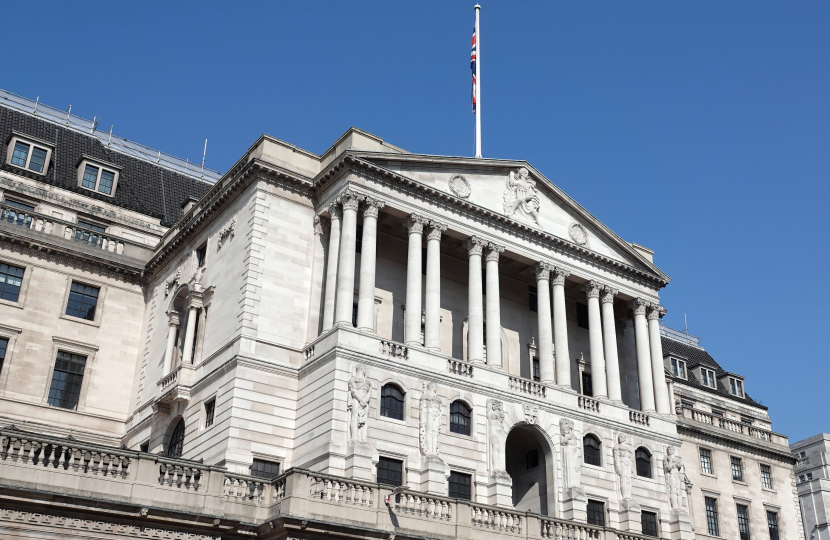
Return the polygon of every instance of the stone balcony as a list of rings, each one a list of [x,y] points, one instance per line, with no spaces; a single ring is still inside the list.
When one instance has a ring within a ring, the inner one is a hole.
[[[685,406],[681,406],[678,414],[682,420],[682,423],[693,426],[704,426],[723,436],[746,442],[761,443],[786,449],[789,454],[787,436],[734,420],[714,415],[710,413]]]
[[[196,372],[195,368],[192,364],[186,365],[180,364],[168,374],[160,379],[157,383],[159,390],[159,398],[154,402],[154,407],[159,408],[169,408],[170,405],[178,401],[189,402],[191,395],[191,388],[196,380]]]
[[[108,533],[153,538],[191,538],[202,539],[280,538],[287,536],[342,538],[431,538],[435,539],[466,538],[484,540],[530,538],[549,539],[644,540],[647,536],[571,521],[411,491],[392,496],[392,487],[293,468],[272,480],[231,473],[224,468],[187,460],[23,432],[10,428],[0,430],[0,477],[4,478],[0,496],[0,531],[21,521],[37,533],[58,536]]]

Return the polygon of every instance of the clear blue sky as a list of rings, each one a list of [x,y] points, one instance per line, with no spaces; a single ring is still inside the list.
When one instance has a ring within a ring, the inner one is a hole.
[[[482,0],[483,153],[488,157],[526,159],[623,238],[655,249],[655,262],[674,279],[662,293],[667,325],[682,328],[687,313],[690,331],[727,370],[747,375],[746,390],[770,408],[774,429],[796,440],[830,429],[826,375],[830,320],[824,286],[827,274],[830,141],[830,2],[490,2]],[[6,19],[0,39],[7,52],[0,87],[88,117],[98,116],[120,136],[199,162],[205,137],[209,139],[207,166],[224,172],[264,132],[319,154],[352,124],[413,152],[471,156],[474,120],[470,110],[469,52],[474,15],[473,2],[226,2],[40,2],[36,14],[16,23]]]

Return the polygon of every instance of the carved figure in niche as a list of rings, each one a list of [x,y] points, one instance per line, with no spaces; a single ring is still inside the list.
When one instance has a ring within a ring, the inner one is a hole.
[[[564,418],[560,420],[560,427],[562,450],[563,474],[563,485],[566,490],[571,489],[581,491],[581,470],[582,460],[580,452],[580,441],[574,432],[574,426],[571,420]]]
[[[440,426],[443,410],[443,404],[437,396],[437,384],[434,382],[425,382],[423,385],[423,390],[420,402],[420,447],[425,456],[438,456],[439,452],[439,436]]]
[[[520,209],[531,217],[534,222],[538,224],[538,214],[540,207],[540,200],[537,194],[536,182],[530,177],[529,172],[526,168],[522,167],[515,171],[510,171],[508,178],[504,195],[504,211],[507,216],[512,216],[516,211]]]
[[[666,453],[664,460],[664,472],[667,488],[670,506],[674,510],[681,510],[688,513],[689,509],[687,493],[687,485],[689,481],[685,471],[685,467],[680,456],[675,454],[675,447],[668,447]]]
[[[505,415],[502,402],[495,400],[488,400],[487,409],[487,413],[489,433],[490,467],[491,475],[496,476],[507,475],[504,448],[504,430],[503,426]]]
[[[371,387],[371,383],[366,377],[365,366],[358,365],[355,370],[355,374],[349,381],[348,387],[349,393],[348,409],[350,413],[349,436],[351,442],[366,443],[367,423]]]
[[[626,440],[626,434],[620,434],[618,437],[618,442],[613,451],[615,471],[619,478],[621,492],[623,500],[627,500],[631,499],[631,484],[632,466],[633,448]]]

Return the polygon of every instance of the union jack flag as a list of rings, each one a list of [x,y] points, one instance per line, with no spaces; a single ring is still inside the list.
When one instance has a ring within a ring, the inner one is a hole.
[[[474,28],[472,39],[471,59],[472,83],[472,108],[474,115],[476,112],[476,83],[477,85],[476,76],[477,48],[475,26]]]

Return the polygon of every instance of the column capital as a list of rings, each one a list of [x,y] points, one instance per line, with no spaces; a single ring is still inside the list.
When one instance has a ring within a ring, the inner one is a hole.
[[[629,306],[632,310],[635,316],[640,315],[645,316],[647,307],[651,304],[646,300],[641,298],[637,298],[629,301]]]
[[[601,298],[601,303],[606,304],[604,303],[609,303],[613,304],[615,296],[620,292],[616,289],[606,285],[602,287]]]
[[[564,269],[557,267],[552,267],[553,281],[553,285],[564,285],[566,277],[570,276],[570,272]]]
[[[342,217],[342,211],[340,207],[340,200],[341,199],[337,198],[328,205],[327,209],[329,212],[331,221],[339,221]]]
[[[476,255],[482,255],[483,249],[487,243],[486,241],[479,237],[471,236],[464,243],[464,245],[468,251],[469,256]]]
[[[380,209],[384,208],[386,202],[384,202],[372,197],[366,196],[363,201],[364,203],[364,217],[377,217]]]
[[[546,262],[538,262],[534,268],[536,276],[536,281],[545,280],[549,280],[550,276],[553,266]]]
[[[176,327],[180,325],[180,316],[178,312],[173,312],[168,314],[168,325],[172,327]]]
[[[488,243],[486,247],[485,256],[485,262],[498,262],[499,256],[505,249],[505,248],[494,243]]]
[[[658,304],[654,303],[649,303],[647,307],[647,320],[656,320],[658,319],[667,313],[667,310],[662,306]]]
[[[580,287],[586,294],[588,298],[599,298],[601,289],[602,289],[602,284],[594,280],[590,280]]]
[[[362,195],[350,189],[346,189],[340,195],[338,199],[342,206],[344,211],[347,210],[357,210],[360,202],[366,198]]]
[[[422,216],[415,214],[410,214],[403,222],[407,228],[409,234],[422,234],[424,226],[429,223],[428,219]]]
[[[431,220],[428,225],[428,231],[427,240],[440,240],[442,233],[447,230],[447,225]]]

